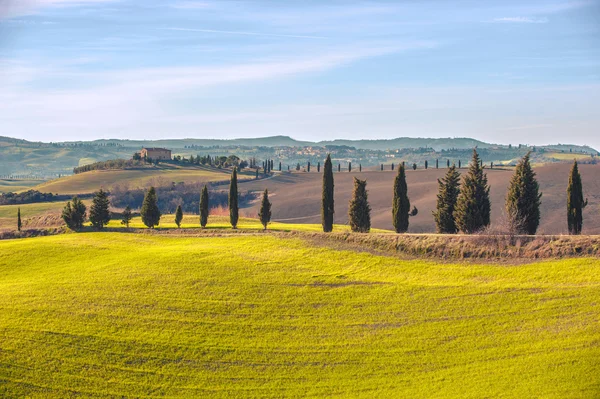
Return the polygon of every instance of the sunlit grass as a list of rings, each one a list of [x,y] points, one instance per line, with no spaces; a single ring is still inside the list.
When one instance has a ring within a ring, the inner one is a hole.
[[[405,261],[368,254],[313,247],[299,239],[284,239],[272,236],[178,237],[116,233],[85,233],[0,242],[0,396],[5,397],[293,397],[324,396],[406,398],[470,398],[491,397],[596,398],[600,393],[600,324],[600,260],[576,259],[511,266],[436,263],[427,261]]]

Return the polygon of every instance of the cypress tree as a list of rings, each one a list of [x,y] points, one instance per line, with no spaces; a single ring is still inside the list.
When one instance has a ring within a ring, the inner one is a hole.
[[[447,168],[450,168],[450,161],[451,160],[447,159]]]
[[[460,170],[461,166],[461,160],[459,160],[458,163],[458,167]]]
[[[437,203],[436,210],[433,214],[437,229],[437,232],[443,234],[454,234],[457,232],[457,228],[454,217],[454,212],[460,191],[460,174],[453,165],[447,172],[444,178],[438,181],[439,191],[437,195]]]
[[[341,165],[342,164],[338,163],[338,172],[341,172]]]
[[[539,225],[540,215],[541,193],[539,193],[539,185],[535,177],[536,175],[531,166],[530,161],[530,154],[528,153],[519,161],[514,174],[510,182],[506,200],[506,211],[511,228],[516,232],[520,234],[525,234],[534,235]]]
[[[417,164],[415,163],[413,163],[413,170],[417,170]]]
[[[425,160],[424,166],[427,171],[428,168],[428,162],[429,161]]]
[[[479,161],[479,157],[476,150],[474,150],[471,164],[469,165],[469,169],[463,180],[461,190],[454,213],[456,224],[459,230],[467,234],[475,233],[490,225],[490,212],[491,206],[489,196],[489,189],[487,177]]]
[[[394,171],[394,163],[391,163],[391,171]]]
[[[282,169],[282,164],[280,160],[279,165],[279,170],[281,173]]]
[[[588,203],[587,199],[584,199],[583,193],[581,176],[580,175],[577,162],[575,161],[571,170],[567,191],[567,217],[569,234],[573,235],[577,235],[581,234],[583,222],[583,217],[582,212]]]
[[[310,166],[311,168],[310,160],[307,165],[307,172],[310,172]]]
[[[351,172],[352,168],[351,163],[350,161],[348,164],[348,172]]]
[[[229,193],[228,202],[230,217],[230,223],[233,229],[236,229],[239,217],[238,197],[237,176],[237,168],[234,167],[231,177],[230,188]]]
[[[368,200],[368,196],[366,188],[366,180],[360,180],[355,177],[354,180],[354,189],[353,196],[349,204],[349,222],[352,232],[367,233],[370,231],[371,224],[370,219],[370,213],[371,209]]]
[[[266,230],[267,226],[271,219],[271,203],[268,197],[268,189],[265,189],[264,193],[262,198],[261,205],[258,215],[259,219],[264,227],[264,230]]]
[[[256,171],[256,175],[255,178],[258,179],[259,177],[259,170],[257,167]]]
[[[330,154],[328,154],[324,165],[322,199],[322,208],[321,212],[322,218],[322,227],[324,232],[331,232],[333,228],[334,208],[334,181],[332,165]]]
[[[183,220],[183,212],[181,206],[182,205],[178,205],[175,216],[175,222],[178,228],[180,228],[182,220]]]
[[[417,208],[415,206],[411,212],[410,207],[410,202],[407,191],[406,175],[404,166],[400,166],[394,181],[393,194],[392,215],[394,228],[397,233],[405,233],[408,229],[410,216],[416,216],[418,212]]]
[[[21,216],[20,207],[18,208],[17,221],[17,228],[20,233],[22,226]]]
[[[436,169],[439,169],[439,159],[436,159]]]
[[[133,217],[130,206],[127,206],[124,211],[123,210],[121,224],[126,226],[126,228],[129,228],[130,223]]]
[[[362,172],[362,164],[359,164],[359,172]]]
[[[146,194],[140,211],[142,221],[147,227],[152,229],[159,225],[161,213],[158,207],[156,191],[154,187],[150,187],[150,188]]]
[[[206,227],[208,221],[209,211],[209,200],[208,189],[205,184],[201,192],[199,209],[200,217],[200,224],[202,228]]]
[[[89,215],[89,219],[93,226],[98,229],[103,229],[103,227],[109,223],[111,219],[110,211],[109,210],[110,202],[106,194],[106,192],[101,189],[96,194],[93,199]]]
[[[320,173],[320,162],[318,162],[317,167],[317,172]]]
[[[382,163],[381,165],[381,171],[385,170],[384,169],[384,165]]]

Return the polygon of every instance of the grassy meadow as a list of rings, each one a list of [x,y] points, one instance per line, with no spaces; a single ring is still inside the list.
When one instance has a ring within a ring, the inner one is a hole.
[[[557,260],[511,266],[439,263],[419,260],[407,260],[313,246],[300,239],[258,235],[215,237],[180,237],[116,233],[84,233],[0,242],[0,396],[7,397],[305,397],[318,396],[431,398],[436,397],[476,398],[491,397],[597,398],[600,394],[600,306],[600,259]]]
[[[34,187],[37,191],[59,194],[82,194],[95,192],[101,188],[108,189],[117,184],[123,185],[133,188],[141,187],[146,188],[152,185],[158,186],[181,182],[190,183],[224,181],[229,180],[231,171],[204,167],[181,166],[166,164],[162,164],[156,167],[116,170],[101,170],[82,173],[48,181]],[[255,174],[248,172],[239,173],[239,180],[254,178]]]

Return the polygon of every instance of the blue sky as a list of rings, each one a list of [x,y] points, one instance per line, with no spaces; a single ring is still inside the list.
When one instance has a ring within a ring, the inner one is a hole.
[[[225,138],[288,135],[303,140],[411,137],[472,137],[491,142],[518,144],[574,143],[600,146],[600,0],[372,1],[261,0],[249,1],[207,0],[0,0],[0,134],[32,140],[55,141],[106,138]]]

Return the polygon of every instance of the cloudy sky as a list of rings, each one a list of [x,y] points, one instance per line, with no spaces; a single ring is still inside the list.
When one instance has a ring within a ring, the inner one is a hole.
[[[573,143],[600,146],[600,0],[372,1],[329,0],[205,0],[0,0],[0,135],[46,141],[110,138],[231,138],[286,134],[298,139],[425,137],[472,137],[495,143]]]

